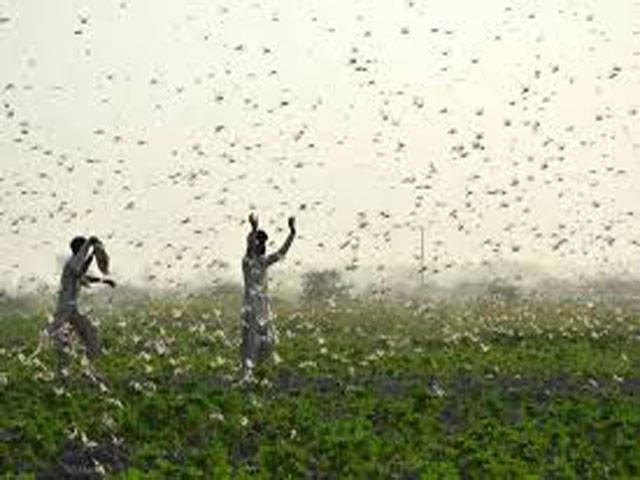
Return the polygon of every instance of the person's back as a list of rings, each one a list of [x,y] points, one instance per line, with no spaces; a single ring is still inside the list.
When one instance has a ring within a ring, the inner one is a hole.
[[[72,256],[66,261],[61,275],[58,295],[57,310],[60,310],[67,306],[76,306],[78,294],[80,289],[80,278],[74,267],[74,257]]]
[[[265,294],[267,290],[267,269],[264,257],[244,255],[242,264],[244,281],[244,287],[245,299],[255,294]]]

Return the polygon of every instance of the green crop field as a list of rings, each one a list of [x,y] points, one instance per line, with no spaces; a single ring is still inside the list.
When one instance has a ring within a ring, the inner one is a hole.
[[[96,365],[108,381],[100,388],[86,379],[81,355],[75,357],[66,380],[55,378],[52,348],[31,359],[46,318],[44,311],[7,308],[0,312],[0,470],[5,478],[277,478],[598,478],[640,478],[640,314],[628,306],[544,300],[449,302],[384,302],[360,299],[329,307],[277,302],[278,357],[260,370],[258,385],[236,386],[239,334],[239,298],[219,296],[194,296],[186,298],[145,299],[95,311],[106,350]]]

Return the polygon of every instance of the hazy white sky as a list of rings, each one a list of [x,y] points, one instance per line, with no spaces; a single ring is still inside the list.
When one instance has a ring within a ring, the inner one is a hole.
[[[94,233],[106,240],[117,278],[206,281],[222,276],[238,278],[248,212],[254,207],[277,246],[285,237],[286,216],[297,215],[300,235],[280,272],[298,273],[313,267],[416,265],[419,242],[418,225],[426,227],[426,257],[430,277],[461,265],[510,260],[536,263],[560,273],[640,271],[640,161],[640,1],[497,1],[271,1],[237,2],[132,0],[126,1],[0,1],[0,249],[2,278],[11,286],[32,276],[56,282],[59,259],[72,235]]]

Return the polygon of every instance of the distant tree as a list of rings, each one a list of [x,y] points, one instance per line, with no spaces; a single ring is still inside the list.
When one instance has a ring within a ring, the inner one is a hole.
[[[325,270],[315,270],[307,272],[302,275],[302,301],[326,301],[331,299],[338,300],[346,298],[350,295],[352,286],[344,281],[340,272],[334,269],[329,269]]]
[[[474,299],[479,297],[483,295],[486,291],[486,287],[484,283],[477,281],[464,280],[457,283],[452,289],[452,293],[454,298],[461,299]]]
[[[488,284],[487,288],[487,292],[490,297],[498,299],[504,301],[511,302],[517,300],[520,296],[520,291],[519,287],[502,279],[494,279]]]

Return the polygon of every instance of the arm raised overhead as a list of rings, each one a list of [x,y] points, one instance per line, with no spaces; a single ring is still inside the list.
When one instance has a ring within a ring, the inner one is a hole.
[[[295,217],[290,217],[288,221],[289,229],[289,234],[282,246],[275,253],[269,254],[266,258],[266,265],[269,266],[283,259],[286,255],[291,246],[296,234],[295,221]]]
[[[69,265],[72,270],[76,276],[81,276],[85,273],[89,266],[93,257],[92,255],[88,257],[89,249],[98,242],[97,237],[93,236],[87,239],[77,252],[71,259]]]

